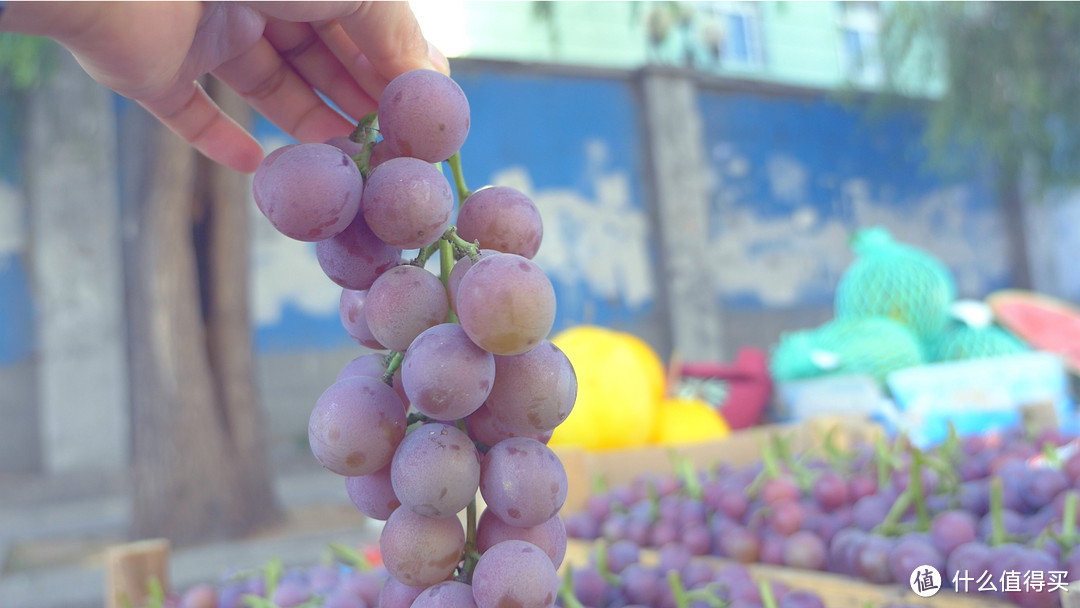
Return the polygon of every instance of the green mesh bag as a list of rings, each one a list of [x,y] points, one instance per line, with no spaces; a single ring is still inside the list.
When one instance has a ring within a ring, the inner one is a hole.
[[[955,284],[948,270],[939,260],[916,248],[896,242],[885,229],[878,227],[858,231],[852,241],[852,248],[858,256],[842,277],[837,288],[835,309],[837,318],[851,318],[884,316],[907,326],[921,339],[928,342],[934,340],[943,329],[948,319],[948,308],[955,298]]]
[[[833,320],[815,329],[784,333],[772,353],[770,368],[774,381],[788,381],[837,374],[864,373],[883,384],[887,375],[896,370],[923,364],[925,360],[921,343],[911,330],[902,324],[885,317],[859,317]]]
[[[951,318],[943,332],[930,344],[929,351],[934,361],[944,362],[1009,355],[1025,352],[1030,350],[1023,342],[1009,332],[993,323],[993,313],[983,302],[961,301],[954,304],[951,310]]]

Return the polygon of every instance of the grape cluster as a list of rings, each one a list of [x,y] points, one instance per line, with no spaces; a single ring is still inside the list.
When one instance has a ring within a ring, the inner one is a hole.
[[[566,526],[570,537],[621,542],[664,550],[675,545],[694,555],[712,555],[749,563],[760,563],[839,573],[873,583],[908,585],[913,572],[922,565],[934,566],[942,576],[942,589],[989,595],[1028,608],[1048,608],[1061,605],[1057,589],[1080,575],[1080,442],[1055,430],[1034,434],[1018,430],[1001,435],[960,438],[954,434],[934,450],[920,451],[900,440],[891,443],[884,440],[843,451],[828,443],[828,449],[796,456],[779,440],[767,445],[762,460],[745,467],[722,465],[697,470],[682,463],[679,474],[639,476],[633,483],[591,497],[584,510],[567,517]]]
[[[559,459],[546,444],[553,430],[569,415],[576,397],[576,375],[566,355],[546,339],[554,324],[556,300],[553,285],[533,259],[543,235],[541,217],[533,201],[513,188],[489,186],[472,193],[465,187],[458,154],[471,126],[468,101],[453,79],[434,71],[416,69],[391,81],[379,99],[378,115],[365,118],[351,137],[287,146],[270,153],[256,172],[253,191],[259,208],[279,231],[292,238],[314,242],[318,261],[328,277],[343,288],[339,304],[343,327],[357,343],[375,351],[351,361],[316,402],[309,421],[310,450],[325,468],[346,478],[346,490],[360,512],[384,522],[379,548],[390,576],[380,607],[544,607],[554,604],[566,534],[559,512],[567,493],[567,476]],[[475,496],[479,490],[487,507],[477,521]],[[438,253],[440,275],[428,271],[425,263]],[[453,171],[453,186],[441,170],[444,162]]]

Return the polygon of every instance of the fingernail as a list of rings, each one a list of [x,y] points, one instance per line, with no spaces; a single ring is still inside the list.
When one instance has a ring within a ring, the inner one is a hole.
[[[428,41],[428,58],[437,70],[445,74],[449,75],[450,71],[450,66],[448,60],[443,54],[435,45]]]

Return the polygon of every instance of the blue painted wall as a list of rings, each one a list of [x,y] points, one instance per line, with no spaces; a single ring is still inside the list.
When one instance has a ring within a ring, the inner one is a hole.
[[[0,366],[9,366],[19,363],[32,355],[34,346],[34,309],[26,253],[27,232],[24,199],[20,191],[24,143],[20,128],[23,123],[18,114],[19,110],[13,97],[0,98],[0,163]]]
[[[1004,231],[988,175],[973,162],[967,178],[948,178],[932,171],[921,139],[923,125],[914,111],[896,112],[874,117],[821,96],[790,97],[714,92],[702,92],[699,100],[712,179],[711,226],[719,287],[717,295],[726,309],[787,308],[831,306],[837,282],[852,258],[846,240],[857,227],[884,225],[898,240],[926,249],[951,268],[961,296],[978,297],[1008,284]]]

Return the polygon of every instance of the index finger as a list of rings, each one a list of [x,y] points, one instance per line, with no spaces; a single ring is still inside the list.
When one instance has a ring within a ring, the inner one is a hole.
[[[416,69],[433,69],[449,75],[449,64],[439,51],[424,38],[420,27],[407,2],[399,1],[364,1],[354,12],[338,18],[338,22],[377,72],[387,80],[391,80],[402,73]]]

